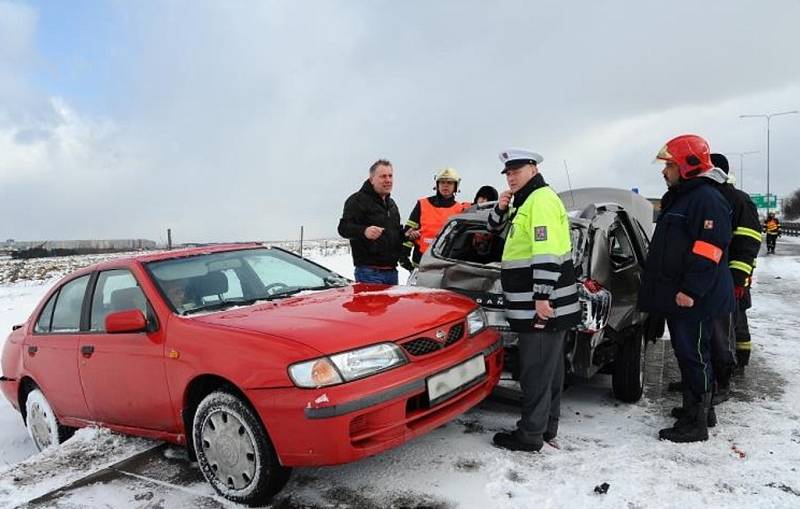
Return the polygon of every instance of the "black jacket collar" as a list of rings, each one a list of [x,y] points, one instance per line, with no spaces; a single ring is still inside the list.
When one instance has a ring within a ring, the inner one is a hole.
[[[697,177],[687,180],[682,180],[676,185],[669,188],[662,198],[661,208],[664,209],[670,206],[679,195],[684,195],[701,186],[714,184],[714,181],[706,178]]]
[[[516,210],[523,205],[525,201],[531,193],[540,188],[548,185],[545,181],[541,173],[537,173],[531,180],[516,193],[514,194],[513,205]]]
[[[391,199],[391,195],[387,195],[385,199],[380,196],[376,191],[368,179],[364,183],[361,188],[361,192],[365,193],[378,202],[385,205],[388,204]]]
[[[446,199],[438,192],[434,195],[427,198],[429,202],[436,207],[450,207],[456,203],[455,194],[451,197]]]

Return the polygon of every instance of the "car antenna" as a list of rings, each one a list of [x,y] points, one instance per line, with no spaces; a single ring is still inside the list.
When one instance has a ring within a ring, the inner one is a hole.
[[[572,208],[573,206],[574,208],[575,204],[574,196],[572,188],[571,181],[566,160],[563,160],[564,164],[565,172],[567,177],[570,194],[572,201]]]

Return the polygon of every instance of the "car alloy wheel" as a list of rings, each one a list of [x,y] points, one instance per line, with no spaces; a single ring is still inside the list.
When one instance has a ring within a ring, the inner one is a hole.
[[[198,406],[193,423],[193,436],[195,452],[203,475],[219,494],[233,501],[252,505],[267,503],[288,481],[290,470],[281,466],[270,441],[259,419],[251,407],[235,395],[224,391],[216,391],[205,397]]]
[[[30,436],[37,450],[41,451],[48,447],[59,444],[66,439],[66,429],[59,424],[54,411],[40,389],[36,388],[29,392],[26,399],[26,426]]]

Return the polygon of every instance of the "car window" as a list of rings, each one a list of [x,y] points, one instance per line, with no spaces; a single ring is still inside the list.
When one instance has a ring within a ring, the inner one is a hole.
[[[148,312],[146,299],[133,274],[128,269],[115,269],[101,272],[98,276],[92,301],[90,323],[90,330],[96,332],[105,332],[105,319],[107,315],[113,312],[134,309],[139,309],[147,316]]]
[[[265,254],[254,254],[246,257],[247,261],[259,278],[265,286],[281,284],[288,287],[316,287],[324,284],[324,280],[321,276],[308,271],[304,268],[297,265],[288,260]]]
[[[615,270],[620,270],[625,268],[632,264],[636,259],[632,244],[624,228],[621,224],[617,223],[609,233],[609,254],[612,265]]]
[[[54,307],[50,332],[57,333],[78,332],[80,329],[81,312],[86,288],[89,280],[89,274],[66,283],[60,290]]]
[[[34,330],[35,333],[49,333],[50,331],[53,308],[58,295],[58,291],[52,295],[43,309],[35,325]]]
[[[262,300],[281,298],[307,290],[312,291],[347,285],[347,281],[339,275],[305,259],[279,249],[249,248],[240,250],[214,253],[202,253],[182,258],[161,260],[148,263],[146,267],[161,290],[176,312],[186,314],[209,310],[215,310],[242,304],[246,305]]]

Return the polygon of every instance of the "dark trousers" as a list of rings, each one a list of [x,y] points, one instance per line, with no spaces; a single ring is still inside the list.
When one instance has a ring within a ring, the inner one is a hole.
[[[714,319],[693,320],[673,317],[667,319],[667,324],[670,334],[671,343],[678,362],[684,387],[688,388],[698,402],[703,395],[711,392],[714,375],[711,360],[711,337],[713,333]]]
[[[520,381],[523,397],[520,419],[517,424],[522,440],[529,442],[541,442],[545,431],[554,436],[557,434],[560,411],[560,402],[564,376],[564,352],[566,331],[556,331],[552,332],[519,333],[518,347],[520,366]]]
[[[719,316],[713,320],[714,325],[711,337],[711,357],[715,376],[719,385],[724,388],[728,386],[731,377],[736,366],[735,343],[733,320],[733,314]]]
[[[774,235],[768,234],[766,236],[767,253],[771,252],[774,253],[775,251],[776,242],[778,237],[778,235]]]
[[[737,366],[742,367],[748,366],[751,352],[751,337],[746,312],[746,307],[743,301],[738,301],[734,313]]]
[[[377,283],[393,285],[398,285],[398,273],[396,269],[380,269],[368,266],[356,266],[354,273],[355,279],[357,282],[370,283]]]

